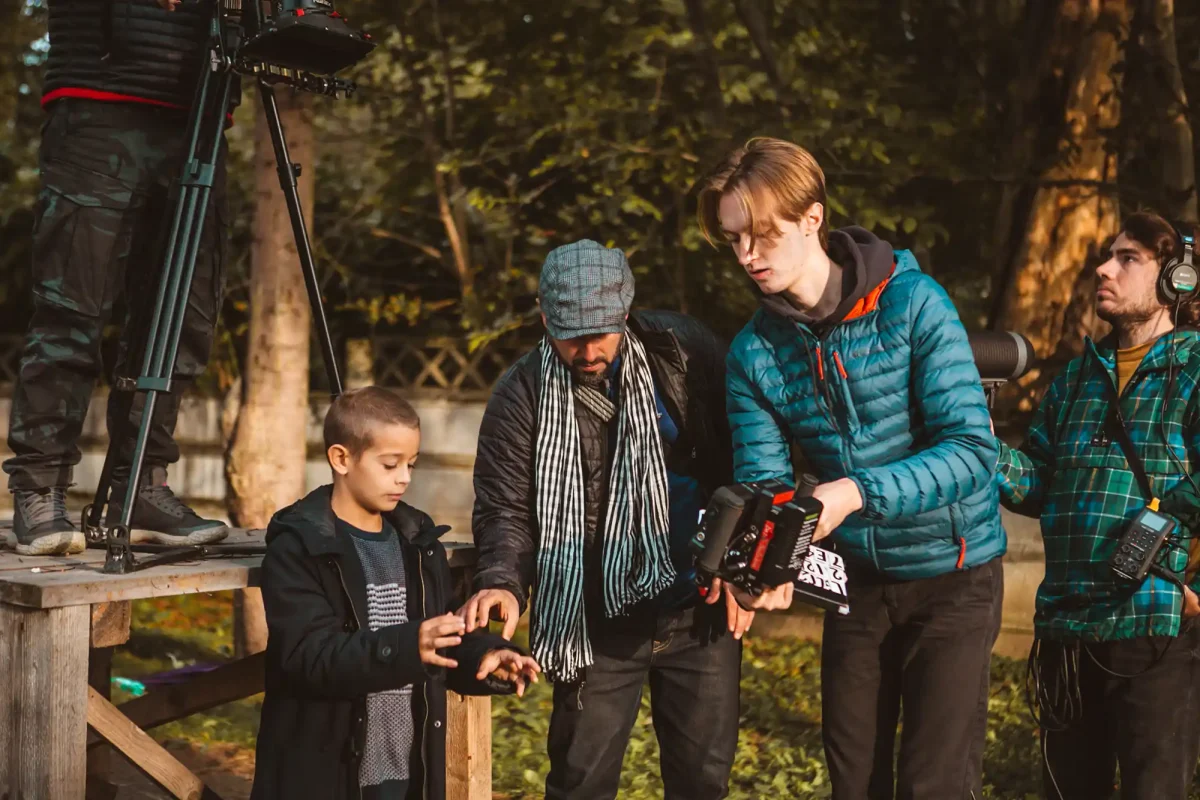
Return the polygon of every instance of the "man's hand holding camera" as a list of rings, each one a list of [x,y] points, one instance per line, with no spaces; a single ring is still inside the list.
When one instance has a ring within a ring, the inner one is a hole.
[[[862,509],[863,499],[856,483],[847,477],[819,485],[813,490],[812,497],[822,503],[823,509],[812,539],[814,544],[827,537],[842,524],[849,515]]]
[[[719,578],[713,578],[704,602],[710,605],[718,602],[723,594],[722,589],[728,585],[728,590],[725,594],[728,628],[733,634],[735,639],[739,639],[750,629],[756,612],[750,608],[749,602],[752,598],[732,584],[727,584]],[[788,584],[789,590],[792,585]]]
[[[823,509],[811,541],[815,543],[827,537],[843,523],[848,516],[863,507],[863,499],[856,483],[847,477],[819,485],[812,491],[812,497],[822,503]],[[785,610],[791,606],[795,586],[789,582],[767,590],[756,596],[752,596],[733,585],[729,585],[731,597],[742,610]],[[708,602],[715,602],[710,591]],[[714,585],[720,582],[715,580]]]

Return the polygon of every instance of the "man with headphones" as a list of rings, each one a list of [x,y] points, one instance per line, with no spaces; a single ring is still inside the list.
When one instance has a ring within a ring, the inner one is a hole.
[[[1019,513],[1040,518],[1047,568],[1036,599],[1034,647],[1030,659],[1030,685],[1041,732],[1046,797],[1056,800],[1095,800],[1112,797],[1118,764],[1122,800],[1181,800],[1186,799],[1200,752],[1200,609],[1194,560],[1189,560],[1193,532],[1200,533],[1200,489],[1194,476],[1200,466],[1200,339],[1192,231],[1149,213],[1137,213],[1125,220],[1107,259],[1097,270],[1096,314],[1114,327],[1110,335],[1098,341],[1086,340],[1083,355],[1073,360],[1049,387],[1020,450],[1001,443],[997,478],[1004,504]]]

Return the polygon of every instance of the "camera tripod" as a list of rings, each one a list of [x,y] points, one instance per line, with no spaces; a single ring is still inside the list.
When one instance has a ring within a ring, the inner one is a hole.
[[[262,545],[168,545],[132,544],[129,535],[158,394],[172,391],[174,366],[225,127],[243,74],[255,77],[270,133],[281,187],[285,200],[332,396],[341,394],[342,385],[319,289],[313,255],[297,189],[300,166],[290,160],[273,86],[280,84],[326,96],[348,96],[356,89],[352,82],[304,70],[306,63],[329,74],[359,59],[370,50],[369,37],[352,32],[324,0],[287,0],[273,18],[264,18],[259,0],[218,0],[214,2],[210,38],[190,112],[182,174],[172,191],[174,205],[155,302],[141,342],[141,370],[138,378],[118,377],[112,389],[121,393],[120,431],[113,431],[94,500],[83,512],[82,528],[90,545],[107,548],[104,573],[121,574],[157,565],[207,556],[262,554]],[[133,435],[129,418],[137,392],[145,394],[119,520],[106,529],[102,520],[118,461],[118,443]],[[134,550],[154,555],[136,560]]]

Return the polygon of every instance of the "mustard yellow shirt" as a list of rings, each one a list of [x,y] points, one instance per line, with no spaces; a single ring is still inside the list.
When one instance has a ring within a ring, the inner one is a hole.
[[[1147,353],[1158,339],[1153,339],[1138,346],[1126,349],[1117,349],[1116,354],[1118,391],[1119,395],[1123,393],[1126,386]]]

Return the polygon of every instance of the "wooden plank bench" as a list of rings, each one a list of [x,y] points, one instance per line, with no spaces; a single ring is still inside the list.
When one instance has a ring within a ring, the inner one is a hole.
[[[104,785],[95,779],[107,742],[172,796],[189,800],[219,797],[175,758],[151,739],[144,730],[263,691],[263,655],[233,661],[184,684],[154,691],[116,707],[108,699],[110,648],[129,639],[130,600],[259,586],[261,557],[218,558],[160,566],[124,575],[103,574],[104,551],[90,549],[74,557],[20,557],[11,548],[11,532],[2,531],[8,537],[0,551],[0,783],[3,796],[44,800],[83,800],[89,786],[89,756],[94,787]],[[452,693],[448,696],[447,743],[447,800],[491,800],[491,735],[489,698],[462,698]],[[451,567],[458,578],[468,577],[476,557],[471,544],[447,543]],[[261,542],[261,531],[234,531],[226,543]]]

